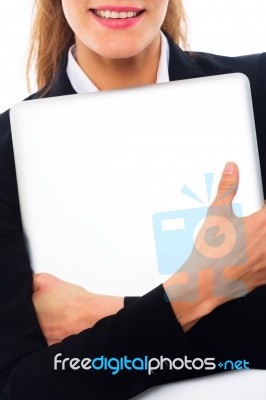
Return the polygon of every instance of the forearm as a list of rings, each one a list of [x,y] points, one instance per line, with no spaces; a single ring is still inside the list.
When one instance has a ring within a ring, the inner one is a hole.
[[[191,351],[186,336],[177,322],[169,304],[164,299],[164,292],[161,285],[142,297],[129,306],[122,309],[117,314],[101,319],[91,328],[67,338],[60,343],[43,349],[17,362],[7,378],[4,392],[6,400],[15,400],[24,396],[29,400],[35,400],[37,395],[40,400],[51,398],[56,394],[58,400],[76,397],[98,399],[127,399],[152,386],[164,383],[168,381],[187,379],[187,371],[168,371],[164,374],[148,375],[147,371],[121,370],[117,375],[113,376],[110,370],[92,371],[74,371],[70,368],[54,371],[54,358],[58,353],[62,353],[62,358],[93,358],[103,356],[109,358],[114,357],[118,359],[125,356],[131,359],[146,356],[159,358],[162,356],[171,358],[191,356]]]

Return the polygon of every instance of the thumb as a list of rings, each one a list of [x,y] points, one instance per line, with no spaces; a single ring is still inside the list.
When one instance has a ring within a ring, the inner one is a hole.
[[[234,198],[238,188],[239,180],[239,172],[237,164],[233,162],[228,162],[225,166],[218,187],[217,194],[211,206],[224,205],[228,205],[232,212],[232,202]]]

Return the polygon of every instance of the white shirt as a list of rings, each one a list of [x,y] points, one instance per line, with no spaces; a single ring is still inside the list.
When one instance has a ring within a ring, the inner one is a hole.
[[[70,47],[68,54],[68,61],[66,71],[71,84],[74,89],[78,94],[98,91],[98,89],[90,79],[80,67],[76,60],[76,48],[75,44]],[[170,54],[169,45],[166,37],[161,30],[161,52],[159,64],[158,68],[156,84],[157,83],[169,82],[169,75],[168,71],[169,61],[169,52]]]

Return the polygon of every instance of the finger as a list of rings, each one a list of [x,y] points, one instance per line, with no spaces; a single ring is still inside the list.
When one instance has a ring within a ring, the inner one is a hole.
[[[228,162],[225,166],[220,180],[216,196],[211,206],[216,206],[221,205],[229,207],[232,213],[232,202],[234,198],[238,188],[239,180],[239,172],[237,164],[233,162]]]

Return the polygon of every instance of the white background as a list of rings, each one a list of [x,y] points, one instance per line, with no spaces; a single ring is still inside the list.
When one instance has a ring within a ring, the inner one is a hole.
[[[239,55],[266,51],[266,0],[184,0],[190,24],[190,44],[192,50],[204,51],[227,55]],[[30,27],[31,12],[33,0],[1,0],[0,5],[0,49],[1,53],[0,72],[0,113],[28,95],[25,83],[25,64]],[[134,0],[127,1],[133,4]]]

